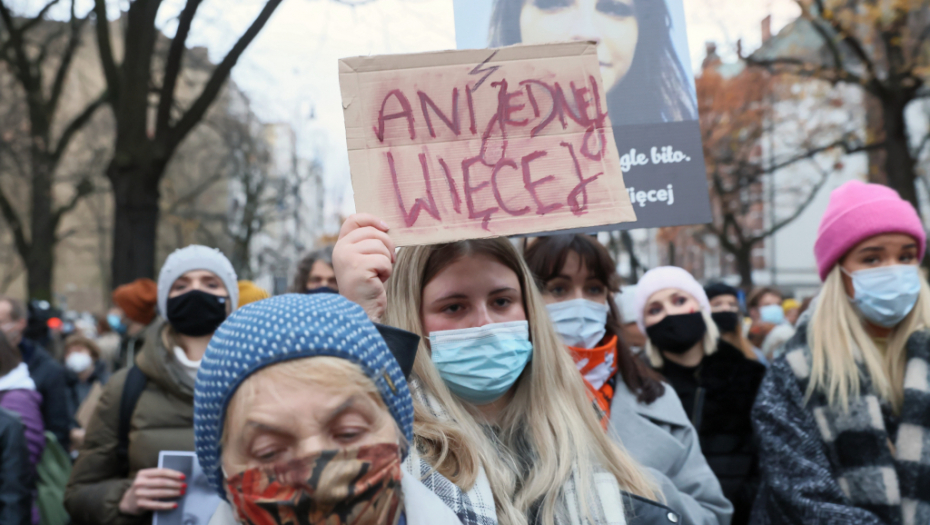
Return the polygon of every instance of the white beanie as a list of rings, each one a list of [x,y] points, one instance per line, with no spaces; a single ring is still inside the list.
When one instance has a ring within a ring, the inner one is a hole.
[[[199,245],[191,245],[175,251],[167,258],[160,272],[157,287],[157,302],[159,310],[163,318],[167,318],[167,303],[170,290],[175,281],[189,271],[202,270],[212,272],[222,280],[229,294],[233,312],[238,306],[238,291],[237,276],[231,263],[221,251],[217,249]]]
[[[647,272],[637,283],[635,302],[637,325],[645,335],[644,314],[644,309],[649,299],[656,293],[663,290],[672,288],[681,290],[689,294],[700,303],[701,309],[710,314],[710,304],[704,289],[689,272],[679,267],[665,266],[655,268]]]

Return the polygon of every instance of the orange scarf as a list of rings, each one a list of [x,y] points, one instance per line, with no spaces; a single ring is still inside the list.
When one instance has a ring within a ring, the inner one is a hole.
[[[614,393],[614,384],[617,367],[617,336],[613,335],[601,345],[592,349],[569,347],[574,361],[584,379],[587,394],[601,422],[602,428],[607,429],[610,413],[610,406]]]

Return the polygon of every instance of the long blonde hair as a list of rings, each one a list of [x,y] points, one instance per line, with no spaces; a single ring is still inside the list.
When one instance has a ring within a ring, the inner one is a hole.
[[[541,523],[555,523],[558,501],[566,484],[574,474],[579,477],[582,511],[590,515],[586,497],[595,493],[593,473],[598,466],[616,477],[621,489],[653,499],[655,494],[651,483],[626,451],[611,441],[601,427],[586,396],[580,375],[554,330],[541,297],[524,262],[514,247],[506,239],[484,239],[450,244],[402,248],[398,254],[394,274],[388,282],[386,312],[382,320],[387,324],[425,336],[420,315],[423,290],[431,277],[461,257],[479,253],[491,256],[515,272],[520,281],[533,349],[533,358],[517,383],[515,395],[498,420],[499,436],[485,432],[472,407],[455,397],[444,383],[430,358],[430,350],[424,337],[414,365],[414,375],[424,390],[438,401],[449,416],[449,421],[439,420],[415,398],[414,408],[416,445],[436,470],[467,491],[475,484],[480,466],[484,467],[494,495],[499,521],[504,525],[526,524],[530,508],[540,502]],[[529,461],[520,462],[520,452],[527,452],[533,456]]]
[[[920,329],[930,327],[930,290],[924,278],[920,279],[921,287],[917,302],[912,310],[891,332],[883,355],[866,331],[862,319],[851,304],[844,285],[840,266],[838,263],[830,272],[825,281],[808,329],[808,343],[812,353],[811,377],[806,394],[808,399],[817,389],[824,392],[830,405],[847,410],[850,398],[859,396],[861,387],[859,363],[864,365],[877,395],[891,403],[896,413],[899,413],[903,402],[904,378],[906,363],[906,342],[911,334]]]
[[[702,342],[705,356],[711,355],[716,352],[718,345],[718,340],[720,337],[720,333],[710,313],[702,309],[702,316],[707,329]],[[646,341],[645,350],[651,365],[657,369],[663,366],[664,360],[659,349],[655,346],[647,336]]]

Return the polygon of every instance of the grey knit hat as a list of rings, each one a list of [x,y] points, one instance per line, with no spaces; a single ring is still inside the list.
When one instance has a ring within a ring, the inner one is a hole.
[[[238,306],[238,283],[236,273],[231,263],[220,250],[200,245],[191,245],[175,251],[167,258],[159,274],[157,289],[157,304],[162,317],[167,318],[167,303],[170,290],[175,281],[187,272],[195,270],[204,270],[212,272],[222,280],[229,294],[233,312]]]

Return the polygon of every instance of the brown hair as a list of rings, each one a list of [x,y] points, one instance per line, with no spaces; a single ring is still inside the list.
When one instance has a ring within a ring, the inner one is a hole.
[[[304,257],[298,264],[289,292],[292,293],[303,293],[307,291],[307,281],[314,265],[318,261],[324,262],[332,267],[332,255],[333,247],[329,246],[322,249],[312,252]]]
[[[0,295],[0,303],[5,302],[9,304],[11,310],[10,315],[11,321],[17,321],[26,317],[26,308],[22,302],[9,296]]]
[[[95,342],[90,339],[80,335],[73,335],[66,338],[62,346],[66,350],[72,346],[82,346],[88,350],[94,360],[99,360],[101,352],[99,347]]]
[[[776,288],[772,287],[762,287],[753,291],[749,297],[747,303],[747,308],[757,308],[762,297],[767,294],[774,294],[778,296],[782,299],[784,298],[784,294]]]
[[[606,324],[607,334],[618,336],[617,353],[618,374],[629,389],[637,395],[637,400],[642,403],[650,404],[663,395],[665,391],[661,376],[632,354],[629,348],[622,338],[622,329],[623,321],[613,297],[620,289],[620,278],[616,271],[614,260],[604,246],[588,235],[571,234],[542,237],[532,243],[524,253],[524,258],[535,277],[539,289],[545,294],[545,284],[556,277],[563,269],[568,256],[572,252],[576,253],[591,275],[603,283],[609,290],[607,301],[610,310]]]
[[[18,366],[22,361],[21,353],[17,347],[13,346],[2,332],[0,332],[0,377],[4,376]]]

